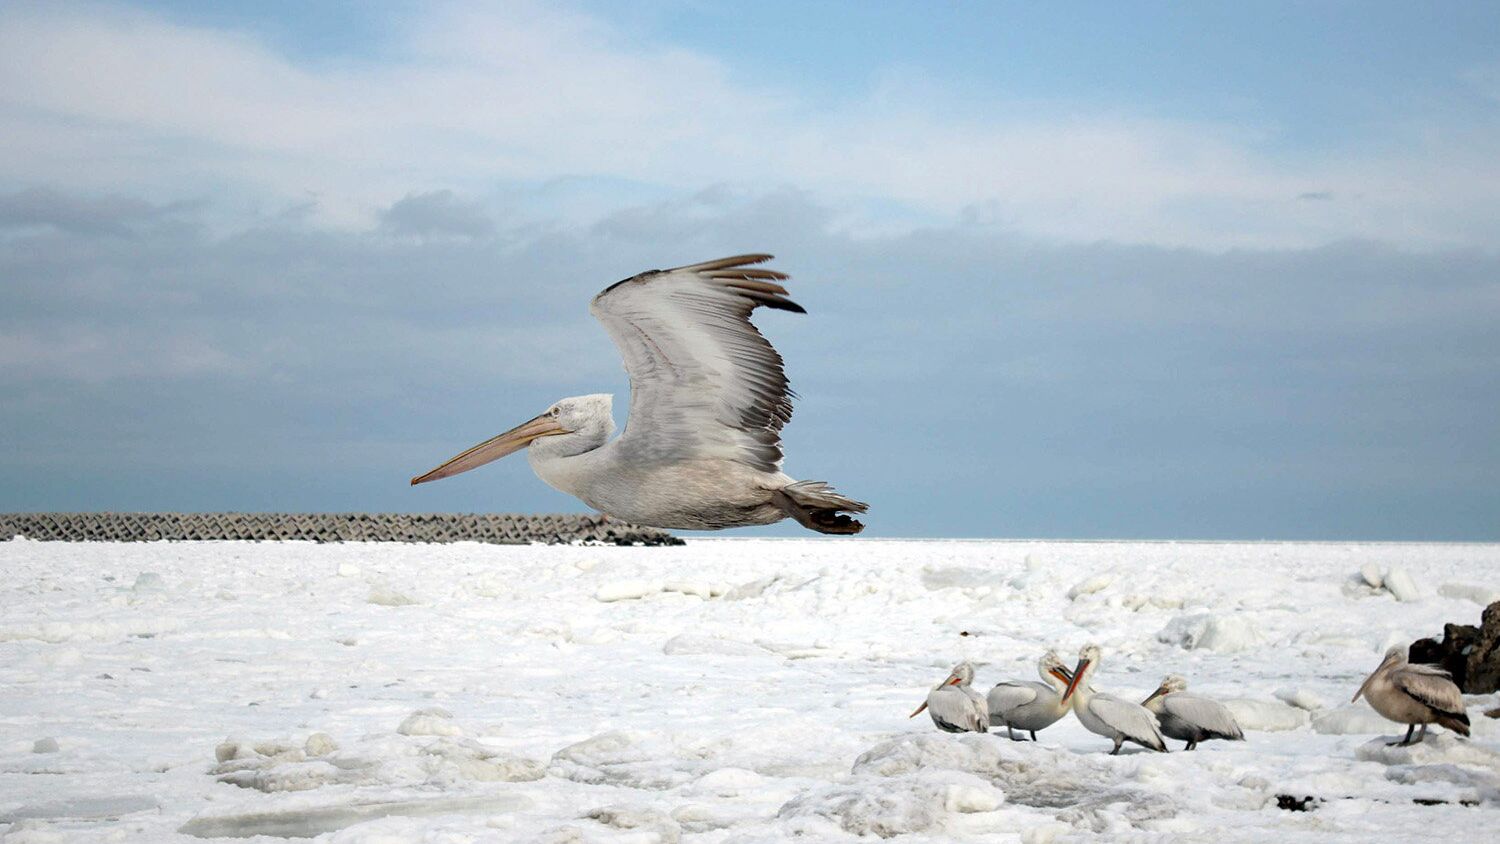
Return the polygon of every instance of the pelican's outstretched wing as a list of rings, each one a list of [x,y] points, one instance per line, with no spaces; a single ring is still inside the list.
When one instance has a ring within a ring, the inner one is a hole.
[[[590,312],[603,323],[622,355],[632,388],[629,419],[617,446],[643,462],[709,457],[734,460],[766,472],[779,472],[782,456],[779,431],[792,415],[792,396],[779,354],[748,319],[758,305],[804,314],[778,282],[788,277],[782,273],[752,266],[772,258],[767,254],[742,255],[668,270],[648,271],[610,286],[593,299]]]

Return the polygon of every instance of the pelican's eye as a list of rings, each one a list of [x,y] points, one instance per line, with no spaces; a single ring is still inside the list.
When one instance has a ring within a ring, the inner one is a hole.
[[[558,417],[560,413],[560,408],[554,407],[549,410],[547,415],[554,418]]]

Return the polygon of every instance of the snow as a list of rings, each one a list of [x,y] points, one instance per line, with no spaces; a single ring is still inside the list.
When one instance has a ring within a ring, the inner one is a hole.
[[[1500,804],[1500,721],[1478,717],[1497,697],[1470,698],[1475,737],[1461,740],[1434,726],[1421,746],[1387,747],[1406,730],[1349,699],[1389,643],[1440,634],[1445,621],[1471,621],[1500,561],[1497,545],[813,541],[715,539],[669,548],[173,543],[117,544],[0,542],[0,822],[12,842],[197,841],[206,837],[298,836],[345,844],[403,841],[729,842],[856,840],[1040,842],[1110,837],[1304,841],[1468,837]],[[1033,678],[1037,656],[1054,646],[1069,658],[1087,641],[1104,648],[1096,687],[1140,700],[1169,672],[1187,676],[1194,692],[1225,701],[1247,731],[1247,742],[1208,742],[1192,753],[1106,755],[1109,746],[1068,718],[1030,744],[991,734],[946,735],[907,715],[955,662],[974,661],[981,692],[1003,677]],[[1402,582],[1443,585],[1399,601]],[[1280,799],[1308,805],[1307,813],[1277,808]]]

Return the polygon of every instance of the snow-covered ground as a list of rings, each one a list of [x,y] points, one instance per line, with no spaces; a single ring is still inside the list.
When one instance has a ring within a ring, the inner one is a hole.
[[[218,835],[317,835],[328,841],[760,842],[904,835],[910,841],[1046,841],[1134,835],[1226,840],[1477,840],[1500,819],[1500,723],[1480,715],[1494,698],[1470,698],[1473,740],[1438,733],[1414,749],[1383,746],[1402,731],[1349,699],[1389,643],[1441,632],[1444,621],[1476,622],[1484,599],[1500,590],[1500,545],[1424,545],[705,540],[674,548],[251,544],[51,544],[0,542],[0,819],[10,841],[196,841]],[[1036,657],[1053,645],[1070,658],[1087,641],[1105,649],[1096,688],[1142,698],[1167,671],[1186,675],[1196,692],[1235,702],[1249,741],[1207,743],[1194,753],[1105,755],[1109,745],[1068,718],[1034,744],[937,733],[926,716],[906,717],[957,660],[974,661],[981,692],[1003,677],[1033,677]],[[1279,807],[1279,796],[1313,799],[1302,812]]]

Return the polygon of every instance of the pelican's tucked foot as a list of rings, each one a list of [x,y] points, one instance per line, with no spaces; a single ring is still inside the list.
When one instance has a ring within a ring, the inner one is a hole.
[[[1403,739],[1395,742],[1388,743],[1387,746],[1408,746],[1413,743],[1413,737],[1416,727],[1415,723],[1408,726],[1408,731]]]
[[[865,503],[853,500],[834,491],[832,487],[822,481],[799,481],[772,492],[772,503],[805,527],[824,534],[845,535],[858,534],[863,528],[863,524],[845,513],[863,513],[869,508]]]

